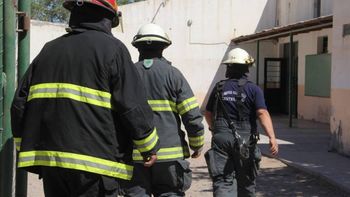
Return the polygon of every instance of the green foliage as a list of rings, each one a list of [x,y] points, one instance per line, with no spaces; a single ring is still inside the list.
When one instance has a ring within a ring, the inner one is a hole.
[[[62,0],[32,0],[32,5],[31,9],[32,19],[44,21],[55,22],[63,23],[67,21],[69,17],[69,11],[62,7]]]
[[[69,11],[62,7],[63,0],[32,0],[32,5],[31,9],[32,19],[51,22],[64,23],[68,21],[69,17]],[[144,1],[142,0],[117,0],[118,4],[118,5],[122,5],[135,2]]]

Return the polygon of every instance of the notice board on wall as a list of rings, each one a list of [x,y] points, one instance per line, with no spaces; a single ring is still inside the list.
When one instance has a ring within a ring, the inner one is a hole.
[[[330,97],[331,87],[331,54],[319,54],[315,55],[306,55],[305,70],[305,96],[328,97]]]

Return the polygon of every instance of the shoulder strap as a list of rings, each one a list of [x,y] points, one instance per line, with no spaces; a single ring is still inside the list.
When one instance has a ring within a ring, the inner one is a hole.
[[[213,115],[215,121],[217,119],[218,109],[218,94],[219,96],[221,92],[222,92],[224,84],[225,84],[227,80],[221,80],[221,81],[216,83],[214,90],[215,91],[217,91],[214,94],[215,100],[213,108],[214,116]]]
[[[223,112],[224,117],[227,121],[230,129],[232,130],[233,134],[233,135],[236,141],[240,137],[235,126],[233,121],[231,120],[227,111],[224,105],[221,95],[223,88],[223,86],[227,80],[224,80],[217,83],[216,88],[216,94],[215,92],[216,100],[216,105],[220,104],[222,112]],[[216,108],[217,110],[217,105]],[[215,111],[217,111],[216,109]],[[216,120],[216,117],[215,118]]]
[[[243,96],[242,96],[244,92],[244,87],[246,83],[247,85],[248,81],[247,79],[241,79],[239,80],[238,81],[238,87],[236,100],[237,104],[238,116],[238,120],[242,120],[243,116],[243,111],[244,107],[243,100]]]

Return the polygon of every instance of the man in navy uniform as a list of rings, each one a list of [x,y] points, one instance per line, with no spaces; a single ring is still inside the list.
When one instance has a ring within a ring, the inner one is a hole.
[[[278,154],[278,147],[275,136],[271,119],[265,103],[262,91],[260,88],[248,80],[249,67],[254,63],[254,59],[244,50],[239,48],[235,48],[229,52],[223,63],[227,65],[226,76],[228,79],[218,82],[210,95],[206,108],[205,117],[213,136],[212,137],[212,147],[205,155],[209,172],[213,182],[213,192],[215,197],[250,196],[255,196],[255,181],[261,158],[260,149],[256,146],[259,136],[257,129],[256,119],[258,118],[265,132],[270,140],[270,148],[272,155]]]

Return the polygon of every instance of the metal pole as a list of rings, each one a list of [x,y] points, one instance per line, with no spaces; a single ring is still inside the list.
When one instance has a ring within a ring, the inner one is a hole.
[[[6,76],[6,84],[4,94],[5,97],[4,102],[4,121],[3,146],[0,163],[1,163],[1,173],[2,179],[0,191],[0,197],[11,197],[13,192],[12,185],[13,187],[14,151],[14,147],[12,134],[11,129],[10,112],[10,108],[12,100],[14,95],[15,83],[15,66],[16,40],[15,7],[15,1],[11,0],[5,0],[4,3],[4,49],[6,49],[4,52],[4,69]]]
[[[257,48],[256,63],[256,83],[259,87],[259,64],[260,60],[259,62],[260,54],[260,40],[257,40]]]
[[[18,11],[22,13],[24,13],[19,16],[24,20],[20,20],[22,24],[20,24],[22,29],[19,33],[18,36],[18,76],[17,80],[19,81],[22,77],[26,71],[30,63],[30,28],[26,28],[28,21],[30,24],[31,6],[31,1],[25,0],[19,0],[18,3]],[[15,191],[16,197],[26,197],[27,195],[27,176],[28,176],[27,172],[22,169],[17,168],[16,171],[16,186]]]
[[[0,0],[0,153],[2,149],[2,143],[3,127],[3,75],[2,77],[3,69],[3,47],[3,0]],[[1,174],[0,176],[0,184],[1,182]],[[1,167],[1,162],[0,165]],[[0,187],[1,189],[1,185]]]
[[[293,43],[293,35],[294,34],[290,33],[290,40],[289,57],[289,80],[288,78],[289,84],[288,88],[289,96],[289,101],[288,105],[289,109],[289,127],[291,128],[293,124],[292,116],[293,98],[293,89],[292,91],[293,86],[292,82],[293,68],[292,70],[293,62]]]

